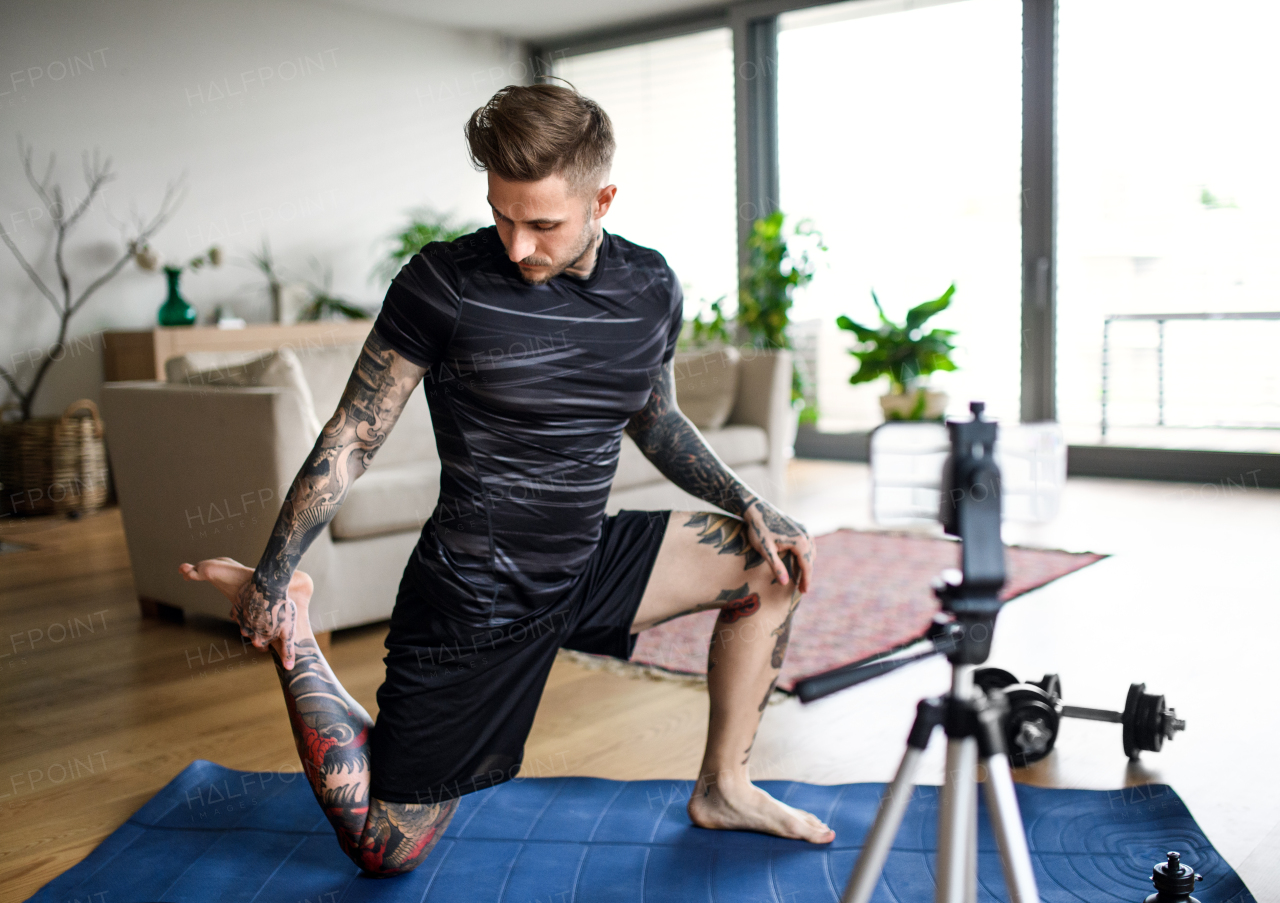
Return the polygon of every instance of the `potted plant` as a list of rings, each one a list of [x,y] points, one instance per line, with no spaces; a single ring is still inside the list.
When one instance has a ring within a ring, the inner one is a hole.
[[[817,255],[827,250],[821,234],[809,219],[801,219],[788,229],[786,215],[779,210],[755,221],[747,241],[748,259],[740,278],[738,311],[735,318],[741,344],[758,349],[793,349],[789,328],[794,291],[809,284],[817,271]],[[806,384],[800,367],[792,365],[792,403],[795,413],[790,425],[792,434],[787,444],[792,447],[800,419],[816,420],[816,406],[805,411]]]
[[[455,223],[451,216],[438,213],[429,208],[423,207],[409,211],[409,222],[402,228],[388,237],[391,247],[371,275],[371,279],[387,282],[394,278],[404,264],[427,244],[436,241],[450,241],[474,231],[481,226],[471,222]]]
[[[787,329],[794,290],[810,283],[816,271],[816,263],[807,244],[817,251],[826,251],[821,235],[808,219],[802,220],[789,230],[785,228],[786,215],[780,211],[755,221],[748,239],[748,260],[739,282],[739,302],[736,317],[745,345],[762,349],[791,347]],[[799,250],[790,246],[790,239],[800,238]]]
[[[699,311],[695,317],[685,322],[687,327],[681,339],[681,347],[703,348],[708,346],[733,344],[731,332],[732,320],[725,316],[722,304],[727,296],[723,295],[711,302],[702,297]],[[709,314],[711,319],[703,320],[703,313]]]
[[[949,306],[955,291],[954,283],[940,296],[910,309],[902,323],[896,323],[887,317],[874,291],[870,293],[879,315],[880,325],[874,329],[857,323],[844,314],[837,318],[837,327],[854,333],[859,344],[849,352],[859,361],[859,368],[850,378],[850,384],[866,383],[888,376],[891,391],[881,397],[880,402],[886,420],[940,420],[944,416],[947,402],[946,393],[931,391],[921,384],[922,379],[937,371],[953,371],[957,369],[950,355],[954,347],[949,340],[956,334],[952,330],[934,329],[926,333],[923,328],[926,321]]]
[[[740,275],[737,311],[731,316],[726,315],[723,305],[727,295],[710,302],[703,297],[698,314],[687,322],[681,339],[683,346],[698,348],[721,344],[761,350],[789,349],[793,347],[789,331],[793,289],[809,284],[816,270],[816,253],[827,250],[820,234],[806,218],[787,229],[785,214],[780,211],[754,221],[748,240],[748,260]],[[796,416],[791,421],[787,447],[793,446],[799,422],[807,415],[816,420],[816,408],[805,408],[806,384],[799,366],[792,365],[792,405]]]

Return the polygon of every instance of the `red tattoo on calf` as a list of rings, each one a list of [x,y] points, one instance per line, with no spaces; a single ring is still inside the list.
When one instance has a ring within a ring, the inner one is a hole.
[[[722,608],[718,619],[725,623],[732,623],[742,618],[750,616],[759,610],[760,602],[758,593],[753,593],[745,597],[730,602]]]

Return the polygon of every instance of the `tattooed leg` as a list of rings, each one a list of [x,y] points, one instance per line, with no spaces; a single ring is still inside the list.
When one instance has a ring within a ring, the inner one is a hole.
[[[337,832],[341,844],[348,853],[358,848],[369,808],[370,764],[368,750],[368,738],[372,723],[366,712],[344,690],[335,678],[312,637],[304,636],[296,640],[296,661],[293,669],[284,669],[275,650],[271,650],[276,666],[303,770],[326,816]]]
[[[344,852],[361,868],[377,876],[399,875],[418,866],[436,845],[457,806],[457,799],[431,805],[388,803],[370,797],[371,773],[368,741],[373,722],[363,707],[343,689],[317,645],[307,617],[311,588],[310,578],[303,572],[294,573],[288,593],[298,607],[294,666],[286,671],[275,649],[271,648],[303,771]],[[234,592],[252,577],[252,570],[229,559],[212,559],[199,563],[197,579],[206,579],[225,592]]]
[[[750,783],[748,761],[761,717],[779,675],[790,634],[791,620],[801,598],[794,577],[788,585],[780,584],[764,560],[747,541],[743,521],[726,515],[673,513],[632,630],[639,630],[694,611],[719,608],[708,650],[708,684],[710,711],[706,749],[695,792],[689,803],[690,818],[701,827],[758,831],[824,843],[834,838],[830,829],[814,816],[781,803]]]

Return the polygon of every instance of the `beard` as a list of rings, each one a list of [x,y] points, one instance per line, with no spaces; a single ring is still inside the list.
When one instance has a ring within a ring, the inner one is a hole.
[[[585,255],[597,238],[591,227],[593,221],[588,217],[575,249],[558,262],[549,258],[532,256],[522,259],[519,263],[529,266],[549,267],[545,273],[537,276],[528,275],[524,270],[519,270],[522,280],[531,285],[543,285],[575,264]]]

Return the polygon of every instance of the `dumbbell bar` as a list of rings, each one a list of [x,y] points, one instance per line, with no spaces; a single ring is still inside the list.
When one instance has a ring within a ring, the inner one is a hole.
[[[1004,720],[1006,740],[1011,760],[1015,766],[1029,765],[1047,756],[1054,746],[1061,718],[1065,717],[1121,724],[1123,748],[1126,756],[1136,761],[1142,751],[1159,752],[1165,739],[1173,739],[1175,733],[1185,729],[1185,721],[1178,719],[1173,708],[1166,709],[1164,696],[1146,693],[1146,684],[1131,684],[1123,712],[1064,705],[1061,701],[1061,682],[1058,675],[1046,675],[1038,682],[1022,684],[1009,672],[996,668],[982,668],[975,671],[975,683],[987,691],[1002,690],[1006,698],[1009,710]]]

